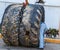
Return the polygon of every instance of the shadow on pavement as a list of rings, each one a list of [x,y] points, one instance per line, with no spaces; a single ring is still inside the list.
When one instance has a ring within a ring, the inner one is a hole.
[[[4,40],[0,39],[0,50],[42,50],[37,48],[32,48],[22,47],[18,47],[6,46],[6,44],[2,41]],[[60,50],[60,44],[47,43],[46,42],[44,50]]]

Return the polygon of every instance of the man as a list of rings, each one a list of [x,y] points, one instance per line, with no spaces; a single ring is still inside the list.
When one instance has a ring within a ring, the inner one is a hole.
[[[42,50],[44,49],[44,34],[47,29],[47,27],[45,23],[45,14],[44,7],[42,6],[40,7],[42,11],[42,17],[40,25],[40,29],[39,40],[39,48]],[[44,4],[44,1],[42,0],[37,1],[36,3],[40,4]]]

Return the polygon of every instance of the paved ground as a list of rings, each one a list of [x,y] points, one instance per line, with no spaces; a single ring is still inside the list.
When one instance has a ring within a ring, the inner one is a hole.
[[[41,50],[37,48],[31,48],[19,47],[7,47],[4,43],[2,39],[0,39],[0,50]],[[60,44],[58,44],[46,43],[44,50],[60,50]]]

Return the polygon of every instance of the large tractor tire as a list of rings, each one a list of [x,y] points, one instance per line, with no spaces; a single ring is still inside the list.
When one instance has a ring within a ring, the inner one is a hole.
[[[18,38],[18,21],[19,13],[21,9],[22,5],[20,4],[11,4],[13,5],[9,5],[6,9],[3,16],[2,23],[2,33],[4,42],[8,45],[12,45],[17,46],[19,45]]]
[[[38,46],[39,42],[39,34],[40,28],[40,24],[43,20],[42,21],[42,16],[44,18],[43,14],[44,16],[44,10],[41,8],[44,8],[40,5],[34,5],[30,4],[26,6],[23,12],[22,19],[21,23],[19,23],[20,19],[19,21],[19,15],[20,17],[19,12],[21,9],[21,7],[22,5],[15,4],[17,5],[13,5],[7,8],[9,9],[5,10],[5,12],[3,16],[2,25],[2,33],[4,42],[8,45],[12,45],[17,46],[21,45],[24,46],[31,46],[35,47],[33,46]],[[19,29],[19,30],[18,31],[18,29]]]
[[[34,47],[38,46],[39,42],[39,35],[40,27],[40,23],[43,22],[44,19],[41,19],[45,17],[43,16],[44,14],[44,8],[40,5],[41,6],[37,5],[31,5],[33,4],[26,6],[25,10],[24,10],[22,22],[24,26],[24,27],[23,31],[21,31],[21,33],[19,37],[20,37],[20,41],[22,45],[29,46],[34,46],[32,47],[36,46]],[[23,34],[22,32],[23,32],[24,32],[24,36]],[[21,26],[20,28],[22,28]],[[21,36],[22,34],[23,36]]]

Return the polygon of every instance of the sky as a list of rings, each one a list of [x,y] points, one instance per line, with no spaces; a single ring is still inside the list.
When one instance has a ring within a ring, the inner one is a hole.
[[[60,12],[60,7],[44,7],[45,9],[45,21],[48,28],[57,28],[57,30],[59,26],[59,22]],[[11,4],[12,3],[1,3],[0,1],[0,24],[1,22],[1,21],[4,11],[7,6]],[[60,0],[43,0],[45,1],[45,5],[53,5],[60,6]],[[11,2],[20,3],[24,2],[26,0],[0,0],[1,1]],[[35,4],[36,0],[28,0],[30,4]]]

